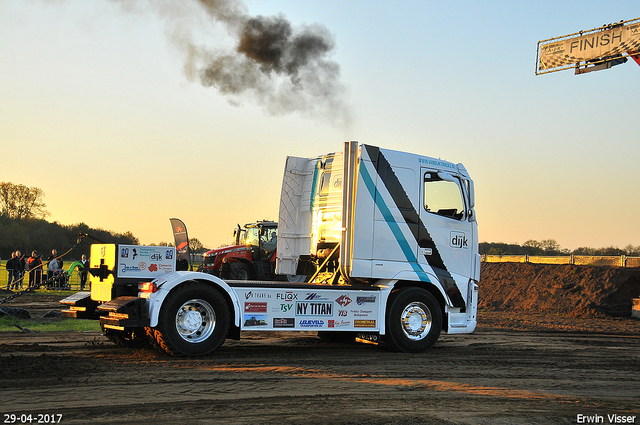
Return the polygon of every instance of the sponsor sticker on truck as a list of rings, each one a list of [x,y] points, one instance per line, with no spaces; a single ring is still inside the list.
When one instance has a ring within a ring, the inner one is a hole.
[[[263,329],[284,330],[336,329],[349,330],[376,329],[379,322],[378,314],[379,310],[378,302],[380,293],[373,291],[319,290],[311,292],[305,289],[292,289],[284,290],[276,288],[262,288],[258,291],[255,287],[247,288],[236,287],[234,289],[242,303],[243,315],[242,328],[252,328],[259,327]]]
[[[127,245],[118,245],[117,260],[117,278],[156,278],[171,272],[175,271],[176,250],[174,247]]]

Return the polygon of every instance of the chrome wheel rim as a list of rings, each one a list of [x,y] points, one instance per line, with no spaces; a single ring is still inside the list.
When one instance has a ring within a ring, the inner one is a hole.
[[[176,329],[181,338],[190,343],[198,343],[204,341],[213,333],[216,323],[215,313],[213,307],[206,301],[199,299],[193,299],[184,303],[178,310],[176,314]]]
[[[427,336],[432,326],[432,319],[431,312],[425,304],[420,302],[412,302],[405,307],[401,314],[401,325],[404,333],[410,340],[421,340]]]

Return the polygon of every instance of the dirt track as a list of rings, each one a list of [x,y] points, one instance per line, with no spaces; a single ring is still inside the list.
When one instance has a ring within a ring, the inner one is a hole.
[[[636,416],[635,423],[640,423],[640,324],[635,320],[607,321],[600,326],[610,333],[508,330],[510,321],[488,315],[484,322],[493,322],[499,327],[481,326],[474,335],[444,336],[431,351],[418,355],[389,352],[385,347],[359,343],[344,346],[320,341],[314,334],[246,334],[241,341],[229,341],[213,356],[198,359],[174,358],[148,350],[118,348],[98,333],[49,333],[39,334],[3,333],[0,348],[0,413],[61,413],[64,424],[157,423],[277,423],[398,424],[411,423],[438,424],[515,424],[576,423],[579,415],[601,415],[605,421],[612,414]]]
[[[490,276],[483,274],[483,310],[478,314],[479,326],[473,335],[450,336],[443,334],[433,350],[417,355],[392,352],[382,346],[360,343],[345,345],[323,342],[312,333],[245,333],[240,341],[228,340],[215,355],[199,359],[175,358],[147,349],[126,349],[114,345],[98,332],[21,333],[7,332],[0,333],[0,414],[34,414],[61,414],[63,424],[162,423],[208,424],[215,423],[260,424],[264,423],[401,424],[549,424],[594,423],[640,423],[640,320],[621,317],[607,317],[594,308],[602,305],[613,311],[615,296],[627,303],[628,297],[617,294],[638,290],[638,271],[629,274],[607,271],[606,285],[586,271],[573,268],[555,269],[555,278],[550,280],[535,267],[501,266]],[[26,307],[37,317],[58,306],[54,297],[27,295],[4,305]],[[576,316],[561,314],[566,305],[575,305],[585,299],[591,300]],[[613,415],[625,416],[626,421],[614,422]]]

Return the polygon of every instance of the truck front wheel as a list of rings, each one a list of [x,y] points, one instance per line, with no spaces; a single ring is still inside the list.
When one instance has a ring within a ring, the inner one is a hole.
[[[398,351],[414,353],[425,351],[432,347],[438,340],[442,326],[442,317],[440,305],[432,294],[421,288],[406,288],[394,293],[389,301],[390,306],[387,317],[385,341],[392,348]]]
[[[160,311],[158,325],[155,329],[155,337],[161,348],[171,355],[178,355],[197,356],[210,354],[222,345],[226,338],[230,322],[228,306],[219,291],[206,284],[195,282],[187,282],[174,289],[164,301]]]

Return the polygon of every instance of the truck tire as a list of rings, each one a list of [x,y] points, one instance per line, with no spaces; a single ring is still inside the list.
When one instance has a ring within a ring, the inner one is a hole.
[[[421,288],[412,287],[400,290],[392,294],[389,302],[390,306],[386,320],[386,334],[384,340],[393,350],[411,353],[423,352],[432,347],[438,340],[442,326],[442,315],[440,305],[432,294]]]
[[[247,264],[239,261],[235,261],[230,264],[230,276],[232,280],[249,280],[251,276],[250,270]]]
[[[172,355],[200,356],[210,354],[221,346],[225,340],[228,332],[230,320],[229,309],[221,293],[209,285],[197,282],[185,282],[170,292],[164,301],[159,314],[159,321],[154,333],[156,340],[163,350]]]
[[[166,355],[166,352],[160,345],[157,338],[156,333],[157,332],[155,328],[148,327],[144,327],[146,333],[149,345],[156,351],[161,353],[165,353]]]

